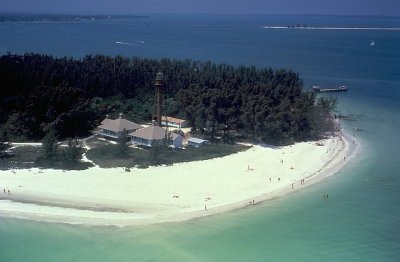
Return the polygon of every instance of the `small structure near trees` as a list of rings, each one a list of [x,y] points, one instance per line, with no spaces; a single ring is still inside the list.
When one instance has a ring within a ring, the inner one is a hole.
[[[162,123],[161,121],[162,126],[172,127],[179,128],[179,129],[184,128],[189,126],[189,122],[186,120],[173,117],[166,116],[162,116]]]
[[[207,144],[210,142],[208,140],[204,140],[199,138],[190,137],[187,141],[189,146],[192,146],[197,148]]]

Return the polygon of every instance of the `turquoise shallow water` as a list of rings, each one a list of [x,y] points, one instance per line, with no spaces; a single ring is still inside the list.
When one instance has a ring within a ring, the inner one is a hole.
[[[354,134],[362,144],[363,151],[337,174],[307,189],[243,210],[185,222],[124,228],[75,226],[0,218],[0,261],[371,261],[397,261],[400,256],[400,159],[399,155],[400,103],[400,32],[362,31],[264,30],[262,25],[303,24],[353,26],[400,26],[400,18],[339,17],[183,16],[155,16],[142,20],[104,21],[72,23],[34,23],[0,24],[0,52],[41,52],[79,57],[87,53],[120,54],[130,56],[190,58],[235,64],[281,67],[289,67],[301,74],[306,86],[318,84],[324,86],[346,84],[351,88],[348,93],[339,94],[339,113],[353,115],[356,121],[343,122],[344,127],[351,132],[354,127],[364,130]],[[323,192],[329,192],[329,201],[321,198]],[[133,45],[117,45],[115,41],[128,42]],[[371,40],[375,41],[375,47],[368,46]]]

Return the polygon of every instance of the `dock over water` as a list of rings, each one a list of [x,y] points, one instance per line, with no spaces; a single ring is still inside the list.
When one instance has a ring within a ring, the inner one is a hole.
[[[312,91],[317,92],[346,92],[348,90],[347,86],[343,85],[342,86],[331,88],[322,88],[319,86],[314,86],[312,87]]]

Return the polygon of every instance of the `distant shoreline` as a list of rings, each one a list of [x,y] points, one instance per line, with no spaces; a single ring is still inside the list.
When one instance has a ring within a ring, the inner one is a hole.
[[[50,14],[46,15],[47,14],[0,14],[0,23],[26,22],[36,22],[34,23],[41,22],[43,23],[48,22],[72,22],[89,21],[104,20],[127,19],[134,19],[149,18],[149,16],[141,15],[73,15],[53,14],[55,15]]]
[[[289,29],[308,30],[366,30],[385,31],[400,31],[400,27],[327,27],[307,26],[263,26],[264,29]]]
[[[33,169],[10,171],[0,171],[0,216],[50,222],[76,224],[110,226],[125,226],[184,221],[252,206],[268,200],[300,190],[336,173],[355,155],[358,143],[350,141],[350,137],[346,135],[322,140],[318,143],[314,142],[305,142],[278,148],[273,148],[256,145],[249,150],[225,157],[211,160],[192,162],[163,167],[154,167],[144,170],[134,170],[128,173],[124,172],[122,168],[105,169],[101,168],[93,168],[84,171],[46,170]],[[3,188],[12,192],[3,194]]]

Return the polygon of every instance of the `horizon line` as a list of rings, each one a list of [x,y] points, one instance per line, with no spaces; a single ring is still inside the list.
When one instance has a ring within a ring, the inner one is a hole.
[[[242,16],[252,16],[250,15],[259,16],[311,16],[334,17],[365,17],[388,18],[400,18],[400,14],[398,15],[393,15],[389,14],[385,15],[375,14],[319,14],[313,13],[305,14],[283,13],[251,13],[253,12],[245,13],[237,13],[231,12],[227,13],[211,12],[166,12],[164,13],[160,12],[150,13],[152,12],[129,13],[119,13],[111,12],[113,13],[99,12],[88,13],[78,12],[65,12],[51,11],[47,12],[25,11],[0,11],[0,15],[66,15],[75,16],[73,15],[82,16],[102,16],[100,15],[109,16],[139,16],[162,15],[211,15]]]

